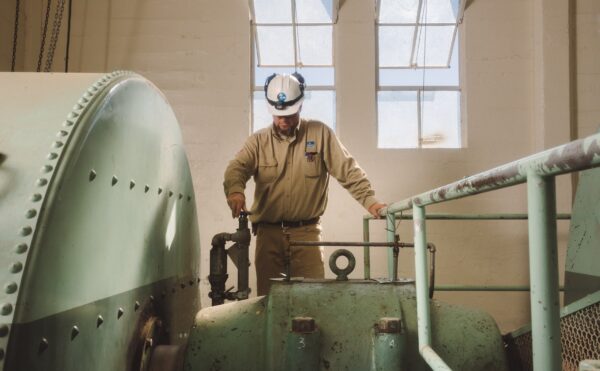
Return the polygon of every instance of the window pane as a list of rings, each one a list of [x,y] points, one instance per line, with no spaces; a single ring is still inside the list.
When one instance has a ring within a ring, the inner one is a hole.
[[[423,14],[421,19],[426,21],[423,23],[455,23],[459,9],[459,0],[423,0],[422,10]]]
[[[332,34],[333,26],[298,26],[299,60],[303,65],[332,65]]]
[[[333,0],[296,0],[296,17],[298,23],[332,23],[332,12]]]
[[[306,83],[309,88],[315,86],[329,86],[333,87],[334,83],[334,67],[304,67],[295,69],[305,78]],[[285,74],[291,74],[295,71],[293,67],[255,67],[255,86],[262,88],[263,87],[267,77],[274,73]]]
[[[414,26],[379,26],[379,42],[378,46],[379,52],[379,66],[384,67],[405,67],[410,65],[410,58],[412,49],[412,45],[414,33]]]
[[[460,148],[460,92],[454,91],[430,91],[423,93],[422,108],[422,148]]]
[[[447,66],[450,49],[455,26],[428,26],[424,27],[419,27],[417,39],[418,43],[417,51],[415,54],[416,57],[414,62],[419,66]]]
[[[330,127],[335,130],[335,91],[305,91],[305,97],[301,113],[301,117],[315,119],[323,122]],[[272,117],[267,109],[267,105],[263,91],[255,91],[253,97],[253,131],[255,132],[260,129],[272,125]]]
[[[255,16],[255,23],[292,23],[291,0],[253,0]]]
[[[305,97],[302,109],[301,116],[305,118],[309,118],[321,121],[330,127],[335,130],[336,124],[335,120],[336,114],[336,98],[335,91],[331,90],[332,91],[305,91]]]
[[[402,1],[396,0],[381,0],[379,12],[379,23],[416,23],[417,17],[417,12],[419,0],[406,0]]]
[[[452,55],[449,68],[430,68],[426,70],[422,68],[410,69],[379,69],[379,76],[378,80],[379,86],[458,86],[459,84],[458,45],[458,36],[453,44]]]
[[[413,91],[409,92],[387,91],[378,91],[378,148],[414,148],[418,147],[418,128],[417,105],[417,93]]]
[[[293,35],[291,26],[257,26],[257,45],[260,57],[260,61],[261,65],[294,65]]]

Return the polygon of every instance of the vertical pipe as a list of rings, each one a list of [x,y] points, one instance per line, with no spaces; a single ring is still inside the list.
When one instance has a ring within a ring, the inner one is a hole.
[[[531,294],[530,292],[532,327],[532,346],[534,370],[539,371],[561,371],[561,350],[559,320],[558,268],[555,195],[555,177],[542,177],[538,174],[530,173],[527,178],[529,224],[529,253]]]
[[[239,250],[236,259],[237,260],[236,264],[238,272],[238,283],[236,295],[236,299],[239,300],[247,299],[250,291],[249,284],[249,246],[251,238],[250,230],[248,227],[248,222],[247,213],[241,212],[239,218],[239,226],[236,232],[231,238],[234,239]]]
[[[370,250],[369,246],[364,246],[363,250],[364,260],[364,280],[370,280]],[[370,236],[369,223],[370,219],[364,218],[363,221],[363,242],[370,242]]]
[[[387,237],[387,242],[395,242],[396,229],[395,224],[395,216],[393,213],[387,213],[386,218],[387,227],[386,225]],[[393,248],[389,246],[388,251],[388,276],[390,280],[394,280],[394,265]]]
[[[426,234],[425,211],[424,207],[413,205],[414,246],[415,254],[416,289],[417,303],[417,313],[418,329],[419,349],[431,344],[430,323],[429,301],[428,294],[427,271],[427,247]]]

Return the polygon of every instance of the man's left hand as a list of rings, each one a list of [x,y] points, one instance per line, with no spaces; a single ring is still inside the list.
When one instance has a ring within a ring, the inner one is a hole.
[[[381,218],[381,216],[379,214],[379,210],[387,206],[386,204],[380,203],[375,203],[368,208],[368,212],[376,218]]]

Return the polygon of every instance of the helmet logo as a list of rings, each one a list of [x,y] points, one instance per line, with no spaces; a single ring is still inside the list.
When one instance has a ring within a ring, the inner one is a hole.
[[[285,102],[287,97],[285,93],[284,92],[280,92],[277,97],[277,98],[280,103],[284,103]]]

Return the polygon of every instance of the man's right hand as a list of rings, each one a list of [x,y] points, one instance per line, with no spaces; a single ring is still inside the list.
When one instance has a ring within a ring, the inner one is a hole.
[[[232,217],[237,218],[240,214],[241,211],[247,211],[245,203],[245,197],[243,193],[235,192],[227,195],[227,202],[232,212]]]

